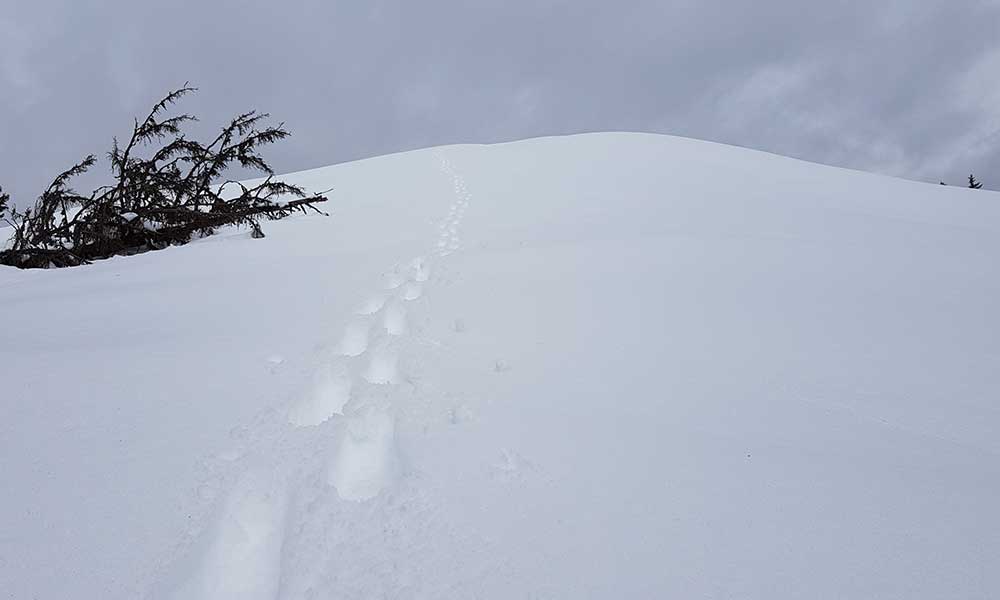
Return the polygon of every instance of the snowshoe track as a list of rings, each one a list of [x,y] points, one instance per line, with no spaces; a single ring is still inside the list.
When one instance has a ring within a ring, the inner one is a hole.
[[[464,181],[447,158],[439,154],[439,169],[451,179],[454,196],[429,253],[392,266],[379,276],[376,288],[360,303],[329,353],[321,356],[310,386],[289,406],[283,419],[273,410],[264,411],[250,426],[238,428],[239,446],[211,464],[199,493],[203,515],[176,548],[170,597],[188,600],[230,598],[312,598],[322,590],[336,590],[340,597],[407,596],[428,588],[448,589],[447,576],[420,567],[436,553],[466,553],[481,543],[453,532],[415,471],[410,473],[397,439],[397,418],[420,413],[405,404],[413,401],[413,385],[405,367],[407,353],[433,343],[417,339],[409,315],[411,305],[426,301],[425,286],[432,283],[433,260],[445,258],[461,248],[460,228],[471,198]],[[340,550],[371,555],[371,569],[356,573],[329,559]],[[427,548],[430,529],[455,541],[446,548]],[[379,553],[409,562],[404,565],[375,556]],[[371,589],[372,581],[382,581],[380,590]],[[403,578],[372,577],[392,573]],[[229,489],[217,500],[219,489]]]

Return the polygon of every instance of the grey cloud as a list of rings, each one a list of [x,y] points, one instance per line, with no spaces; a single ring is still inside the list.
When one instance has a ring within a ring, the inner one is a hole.
[[[959,183],[970,170],[1000,188],[1000,78],[991,75],[1000,64],[1000,5],[995,0],[835,2],[686,0],[457,2],[387,0],[340,2],[309,0],[266,2],[177,0],[173,2],[40,0],[18,3],[0,17],[0,182],[23,201],[36,193],[54,173],[86,153],[105,151],[112,135],[126,133],[130,119],[167,90],[189,80],[202,91],[183,107],[202,117],[202,133],[240,109],[260,108],[287,122],[295,135],[271,151],[275,167],[285,172],[433,144],[501,141],[530,136],[600,130],[639,130],[678,134],[757,148],[817,161],[927,180]]]

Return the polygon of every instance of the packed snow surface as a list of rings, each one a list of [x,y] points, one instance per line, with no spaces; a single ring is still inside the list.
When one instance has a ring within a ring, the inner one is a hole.
[[[1000,194],[883,178],[710,143],[653,135],[593,134],[489,146],[448,146],[292,174],[287,179],[317,191],[332,187],[329,217],[305,216],[267,224],[263,241],[233,231],[178,248],[46,272],[0,269],[0,395],[0,596],[12,598],[184,599],[489,598],[987,599],[1000,592]]]

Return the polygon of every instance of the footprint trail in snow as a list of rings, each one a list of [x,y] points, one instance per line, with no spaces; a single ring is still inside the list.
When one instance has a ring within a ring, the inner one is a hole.
[[[242,468],[244,454],[255,456],[255,462],[229,483],[230,488],[209,524],[193,535],[188,552],[194,558],[171,597],[188,599],[312,597],[325,588],[350,590],[343,577],[375,582],[376,573],[340,574],[329,544],[348,545],[366,543],[410,558],[411,578],[427,576],[420,564],[449,549],[419,548],[429,526],[454,539],[415,479],[407,476],[396,433],[398,416],[406,413],[406,403],[414,401],[405,368],[407,352],[420,346],[409,312],[413,305],[426,302],[425,287],[432,281],[433,259],[447,257],[461,248],[460,227],[471,198],[464,181],[447,158],[439,156],[439,169],[451,179],[454,196],[429,254],[403,261],[380,274],[370,296],[364,297],[325,355],[320,355],[312,380],[277,421],[268,412],[243,432],[246,447],[225,460],[230,470]],[[367,511],[360,522],[346,524],[342,517],[371,502],[381,507],[374,513]],[[418,512],[396,512],[387,502],[403,511],[410,505],[423,507]],[[397,595],[401,591],[389,588],[384,595]],[[383,589],[393,580],[380,577]],[[397,533],[386,539],[387,527]],[[453,539],[455,549],[464,544]]]

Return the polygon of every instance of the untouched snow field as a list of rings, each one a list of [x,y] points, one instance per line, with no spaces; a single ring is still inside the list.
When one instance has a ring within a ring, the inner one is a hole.
[[[287,179],[316,190],[332,187],[329,218],[309,215],[266,225],[264,241],[238,232],[167,250],[61,271],[0,270],[0,476],[0,597],[13,598],[177,599],[488,598],[988,599],[1000,592],[1000,194],[907,182],[693,140],[641,134],[592,134],[488,146],[454,146],[411,152],[294,174]]]

